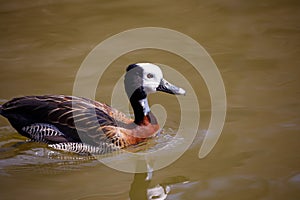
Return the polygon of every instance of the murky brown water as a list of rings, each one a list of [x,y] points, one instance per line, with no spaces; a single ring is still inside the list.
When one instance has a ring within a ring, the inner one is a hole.
[[[96,161],[73,157],[67,158],[49,158],[47,154],[49,150],[44,145],[33,143],[23,143],[26,139],[20,136],[12,129],[4,118],[0,117],[0,199],[141,199],[146,198],[146,192],[168,193],[167,199],[300,199],[300,123],[299,36],[299,1],[185,1],[179,4],[172,1],[159,1],[143,2],[130,0],[126,1],[47,1],[49,0],[13,1],[1,1],[0,12],[0,95],[1,103],[16,96],[39,94],[71,94],[75,75],[83,59],[97,44],[110,36],[128,29],[149,26],[170,28],[191,36],[206,48],[218,66],[224,80],[228,101],[228,109],[226,123],[219,141],[211,153],[205,159],[199,160],[197,156],[210,116],[210,102],[205,84],[200,77],[196,76],[191,66],[185,61],[172,54],[154,50],[135,51],[121,57],[113,63],[100,82],[97,99],[103,102],[110,102],[110,93],[114,83],[119,79],[128,63],[144,60],[166,64],[183,73],[191,82],[199,98],[201,111],[201,126],[195,142],[183,156],[170,166],[154,173],[151,181],[145,181],[145,174],[128,174],[113,170]],[[163,94],[150,97],[150,102],[160,103],[168,100],[165,106],[168,112],[168,120],[165,127],[167,134],[169,128],[176,130],[180,113],[176,99]]]

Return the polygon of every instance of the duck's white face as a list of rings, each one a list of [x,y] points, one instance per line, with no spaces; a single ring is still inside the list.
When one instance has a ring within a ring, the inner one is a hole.
[[[148,94],[156,92],[159,85],[160,85],[161,81],[163,78],[163,74],[160,68],[156,65],[149,63],[137,63],[138,66],[143,69],[142,80],[142,86],[143,86],[146,93]]]
[[[135,63],[137,64],[132,64],[127,67],[124,81],[125,87],[126,92],[133,106],[136,106],[136,100],[143,109],[145,117],[150,111],[148,104],[147,97],[148,94],[160,91],[172,94],[180,95],[184,95],[186,91],[181,88],[175,86],[170,83],[163,78],[163,74],[161,70],[157,65],[149,63]]]
[[[145,93],[145,95],[159,91],[160,91],[172,94],[180,95],[184,95],[185,91],[181,88],[177,87],[174,85],[170,83],[163,78],[163,74],[161,70],[157,65],[150,63],[137,63],[135,64],[129,65],[126,71],[127,71],[124,82],[126,91],[128,96],[131,97],[132,94],[138,89],[142,90],[143,92],[140,91],[140,94]],[[137,98],[142,98],[143,95]]]

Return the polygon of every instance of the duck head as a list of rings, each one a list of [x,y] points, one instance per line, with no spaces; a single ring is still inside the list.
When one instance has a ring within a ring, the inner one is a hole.
[[[171,94],[178,95],[185,95],[185,90],[174,85],[169,82],[163,78],[163,74],[161,70],[157,65],[150,63],[135,63],[137,64],[132,64],[127,67],[126,72],[124,83],[126,92],[129,99],[133,108],[135,116],[135,122],[139,124],[141,119],[150,113],[150,110],[147,99],[147,95],[159,91]]]

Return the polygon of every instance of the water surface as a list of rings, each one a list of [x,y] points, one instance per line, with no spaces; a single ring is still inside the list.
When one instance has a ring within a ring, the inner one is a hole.
[[[143,199],[156,193],[167,199],[300,199],[300,156],[299,147],[300,135],[299,46],[299,1],[236,1],[186,1],[182,2],[166,1],[139,2],[134,0],[120,1],[98,1],[94,0],[82,1],[41,1],[37,0],[25,1],[13,0],[0,2],[0,98],[2,103],[16,96],[48,94],[72,94],[73,81],[81,63],[87,55],[98,43],[111,36],[127,29],[149,26],[170,28],[188,35],[204,46],[216,63],[224,80],[228,103],[228,110],[225,126],[219,141],[209,156],[201,160],[197,156],[210,118],[210,105],[209,96],[204,82],[186,61],[170,53],[154,50],[135,51],[121,57],[113,63],[99,82],[97,100],[109,103],[112,87],[123,74],[127,64],[142,61],[148,61],[165,64],[173,67],[188,78],[199,98],[201,113],[201,121],[197,136],[193,144],[181,158],[171,165],[154,173],[150,181],[145,180],[147,174],[131,174],[119,172],[109,168],[95,160],[89,160],[69,154],[63,154],[49,158],[50,149],[41,144],[26,142],[26,138],[19,136],[4,118],[0,117],[0,187],[1,199],[130,199]],[[150,104],[162,104],[169,115],[164,128],[166,136],[171,136],[178,126],[180,119],[180,108],[176,98],[163,94],[155,94],[150,97]]]

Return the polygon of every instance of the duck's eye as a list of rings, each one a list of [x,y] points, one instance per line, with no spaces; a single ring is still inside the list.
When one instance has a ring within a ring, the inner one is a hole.
[[[148,79],[153,78],[153,74],[149,73],[148,75],[147,73],[147,78],[150,78]]]

